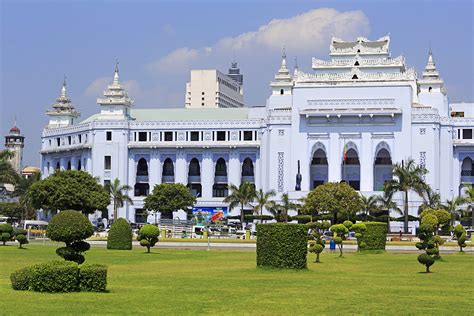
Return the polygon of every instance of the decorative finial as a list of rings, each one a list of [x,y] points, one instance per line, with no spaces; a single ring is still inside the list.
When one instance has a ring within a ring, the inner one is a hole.
[[[113,83],[115,84],[119,84],[119,67],[118,69],[119,62],[117,59],[116,62],[114,74],[114,78]]]
[[[284,59],[286,59],[286,50],[285,46],[283,46],[283,50],[282,57]]]
[[[298,65],[297,56],[295,58],[295,68],[298,69]]]
[[[61,97],[64,98],[67,96],[66,89],[66,77],[67,79],[66,75],[64,75],[63,80],[63,82],[61,90]]]
[[[233,48],[233,63],[235,63],[235,48]]]
[[[16,127],[16,113],[14,116],[14,122],[13,126]]]

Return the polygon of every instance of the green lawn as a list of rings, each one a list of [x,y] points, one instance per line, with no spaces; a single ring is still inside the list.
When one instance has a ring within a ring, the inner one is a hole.
[[[336,253],[322,253],[322,264],[312,264],[313,255],[309,256],[308,271],[286,271],[255,268],[255,251],[217,251],[153,249],[151,254],[145,254],[143,248],[137,248],[132,251],[111,251],[101,247],[94,248],[86,254],[86,261],[92,263],[103,263],[109,266],[108,293],[84,293],[50,294],[13,291],[10,286],[9,273],[24,266],[57,258],[52,246],[29,245],[25,251],[11,245],[4,247],[0,246],[0,315],[121,314],[253,314],[258,315],[339,314],[412,314],[466,315],[474,311],[474,254],[443,255],[443,260],[433,265],[431,274],[419,273],[425,269],[416,260],[417,254],[346,254],[344,258],[338,258]]]

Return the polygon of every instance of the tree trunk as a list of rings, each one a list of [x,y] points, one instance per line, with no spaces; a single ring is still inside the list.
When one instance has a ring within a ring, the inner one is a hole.
[[[320,253],[317,253],[316,262],[319,263],[320,263]]]
[[[430,273],[429,267],[427,264],[426,269],[426,273]]]
[[[244,206],[245,205],[241,204],[241,221],[242,229],[245,229],[244,224]]]
[[[463,252],[463,248],[464,247],[460,246],[460,252]]]
[[[116,221],[117,219],[117,214],[118,216],[117,211],[117,207],[115,201],[114,203],[114,211],[113,215],[114,215],[113,221]]]
[[[150,246],[147,246],[147,253],[150,253]]]
[[[343,256],[342,247],[343,247],[342,244],[342,243],[339,245],[340,255],[339,257],[342,257]]]
[[[409,213],[408,205],[408,191],[405,191],[404,194],[405,195],[404,198],[404,233],[407,234],[408,234],[408,211]]]

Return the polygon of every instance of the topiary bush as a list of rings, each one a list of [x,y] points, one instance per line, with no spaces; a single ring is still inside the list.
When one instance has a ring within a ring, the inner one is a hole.
[[[460,252],[463,252],[463,248],[467,246],[466,244],[467,236],[466,230],[464,228],[460,223],[453,228],[453,232],[456,238],[458,245],[460,248]]]
[[[435,232],[438,226],[438,220],[436,216],[432,214],[428,214],[422,217],[418,235],[421,241],[416,244],[416,247],[421,250],[425,250],[425,253],[418,256],[418,262],[426,266],[426,273],[430,273],[430,266],[434,264],[436,259],[439,255],[438,240],[434,237],[438,237],[440,236],[435,236]]]
[[[79,278],[79,287],[81,291],[98,292],[105,292],[107,284],[107,266],[98,264],[85,264],[80,267]]]
[[[145,224],[147,225],[142,226],[138,234],[137,239],[140,243],[140,245],[147,248],[147,253],[150,253],[150,248],[154,246],[158,241],[158,236],[159,238],[160,233],[159,229],[154,225],[150,224]]]
[[[74,292],[79,290],[79,268],[77,263],[66,261],[52,261],[32,266],[30,272],[30,289],[39,292]]]
[[[123,218],[119,218],[113,223],[110,230],[108,234],[107,243],[107,249],[120,250],[132,250],[132,230],[130,225],[127,220]]]
[[[281,223],[276,223],[272,224],[257,224],[257,266],[260,267],[286,268],[295,269],[305,269],[307,266],[307,244],[308,238],[306,225]]]
[[[357,251],[359,252],[362,250],[360,249],[365,249],[367,245],[362,239],[367,229],[365,223],[357,223],[353,225],[352,224],[351,230],[355,232],[355,237],[357,240]]]
[[[365,243],[365,250],[385,250],[386,245],[387,223],[377,222],[365,222],[366,229],[361,238],[361,242]]]
[[[12,241],[14,236],[13,233],[13,228],[11,224],[6,223],[4,224],[0,224],[0,241],[3,242],[4,247],[7,241]]]
[[[11,283],[14,290],[29,290],[30,284],[30,279],[32,267],[26,267],[12,273],[10,276]]]
[[[82,253],[90,249],[90,245],[83,240],[93,235],[93,227],[89,220],[80,212],[72,210],[67,210],[59,213],[53,217],[48,226],[47,236],[54,241],[64,242],[67,246],[56,249],[56,253],[67,261],[73,261],[79,264],[83,263],[85,259]]]
[[[19,229],[14,231],[15,240],[19,243],[19,248],[22,249],[24,244],[28,244],[29,242],[26,236],[27,236],[27,231],[23,229]]]
[[[331,226],[329,221],[325,221],[321,222],[311,222],[306,224],[307,229],[309,230],[310,236],[309,248],[308,251],[316,254],[315,263],[320,263],[320,254],[325,248],[326,241],[322,239],[323,232]]]
[[[350,221],[344,221],[343,224],[337,224],[333,225],[330,227],[330,231],[333,232],[334,236],[333,239],[336,244],[337,244],[340,251],[340,257],[344,256],[343,255],[343,241],[345,237],[345,235],[349,233],[349,229],[352,227],[353,223]]]

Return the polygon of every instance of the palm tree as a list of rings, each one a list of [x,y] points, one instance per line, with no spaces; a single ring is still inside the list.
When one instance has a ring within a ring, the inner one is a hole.
[[[368,216],[373,214],[372,213],[378,208],[378,196],[374,195],[367,197],[363,195],[361,195],[362,209],[365,215],[365,221],[368,221]]]
[[[394,193],[398,191],[403,192],[404,210],[404,233],[407,234],[408,232],[409,209],[408,205],[409,199],[409,191],[415,191],[418,195],[422,196],[426,189],[426,185],[423,179],[424,176],[427,172],[426,168],[418,166],[411,158],[405,164],[402,160],[402,164],[396,163],[392,170],[394,179],[385,183],[384,188],[384,194],[388,197],[392,197]]]
[[[133,205],[133,202],[131,198],[127,195],[127,191],[132,190],[132,187],[128,185],[122,185],[120,184],[120,180],[116,178],[112,183],[106,185],[106,189],[109,193],[112,201],[114,209],[113,218],[114,221],[117,220],[117,216],[118,216],[117,212],[118,208],[123,207],[125,202],[128,202]]]
[[[441,207],[441,198],[440,194],[431,189],[431,188],[428,184],[424,190],[422,197],[424,201],[419,207],[418,211],[419,215],[421,212],[427,208],[438,209]]]
[[[400,209],[395,201],[393,201],[391,196],[389,195],[385,195],[383,196],[377,196],[377,205],[378,203],[376,210],[377,211],[381,212],[383,217],[383,213],[386,212],[387,214],[387,231],[390,232],[390,212],[393,210],[397,212],[398,214],[402,215],[403,213],[401,209]]]
[[[19,180],[19,176],[18,174],[8,160],[12,158],[13,158],[14,154],[15,153],[7,150],[2,150],[4,151],[0,151],[0,183],[7,183],[15,185]]]
[[[278,222],[288,222],[288,214],[290,210],[294,210],[297,209],[298,205],[290,201],[288,194],[289,193],[283,193],[281,199],[281,203],[278,203],[274,201],[270,201],[269,204],[268,209],[272,214],[277,221]]]
[[[28,178],[20,178],[15,188],[14,195],[19,197],[19,203],[23,210],[22,219],[34,219],[36,216],[36,209],[32,205],[32,198],[29,189],[33,183],[37,182],[37,181],[41,180],[41,175],[39,172],[33,174]]]
[[[229,203],[229,208],[232,209],[239,205],[240,205],[241,224],[243,227],[244,221],[244,206],[254,201],[256,194],[254,185],[248,182],[243,182],[238,187],[230,183],[229,189],[230,187],[231,194],[226,197],[223,201],[225,203]]]
[[[465,193],[465,201],[466,201],[468,205],[467,209],[471,212],[472,220],[471,226],[474,227],[474,204],[473,206],[474,200],[474,186],[471,184],[466,184],[465,187],[466,188]]]
[[[262,220],[263,213],[263,209],[269,206],[270,198],[276,195],[275,191],[271,190],[265,193],[262,189],[258,189],[260,190],[256,192],[255,197],[257,204],[254,209],[257,214],[260,214],[260,222],[263,223],[263,218]]]
[[[451,214],[451,225],[455,226],[454,225],[454,221],[461,215],[461,211],[463,211],[458,207],[461,205],[465,203],[466,202],[466,198],[459,196],[457,197],[446,201],[446,203],[441,205],[441,208],[445,209],[447,211]]]

